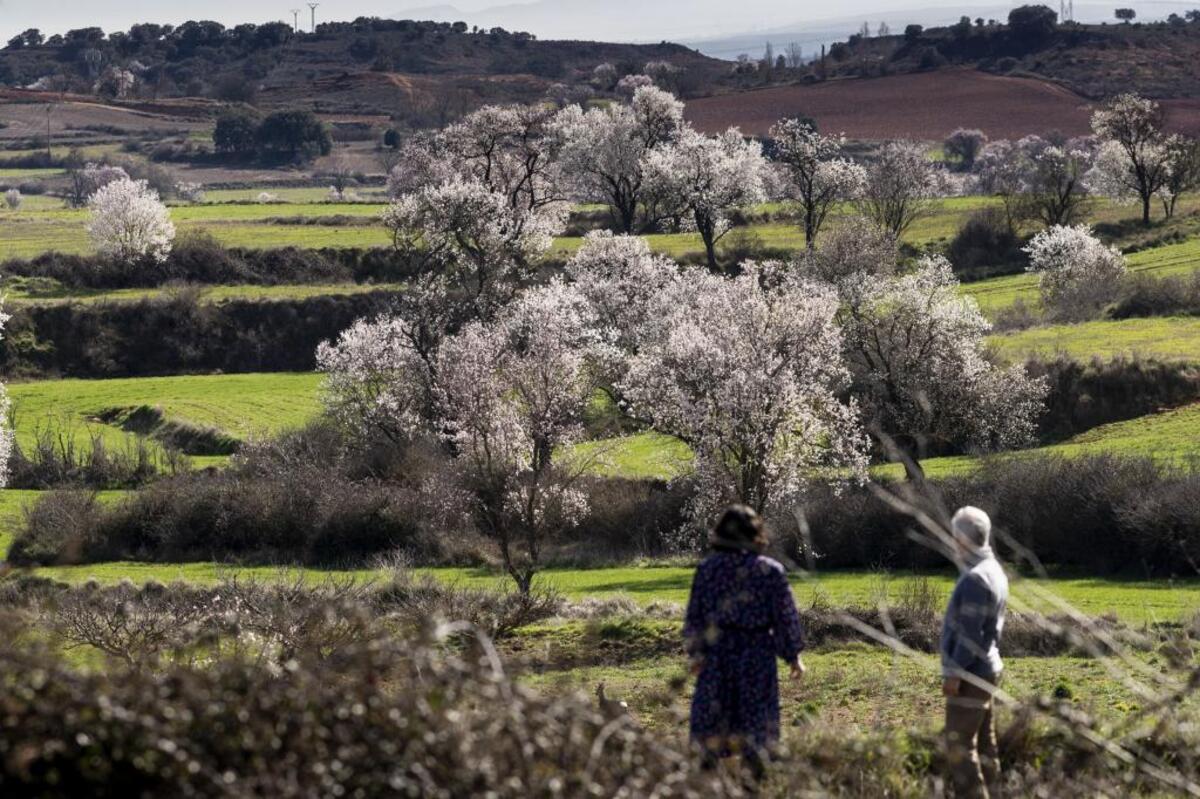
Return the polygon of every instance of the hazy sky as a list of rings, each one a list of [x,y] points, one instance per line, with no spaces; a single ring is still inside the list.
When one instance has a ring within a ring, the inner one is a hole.
[[[317,12],[318,19],[348,20],[358,16],[407,17],[412,10],[426,11],[425,17],[442,16],[434,9],[457,8],[471,21],[471,15],[493,8],[479,17],[482,22],[531,31],[546,38],[559,36],[648,40],[726,35],[782,27],[832,17],[865,16],[938,6],[960,9],[967,14],[973,7],[999,11],[1019,3],[993,0],[964,0],[955,4],[944,0],[840,0],[837,4],[814,0],[576,0],[542,0],[532,3],[519,0],[398,0],[325,0]],[[291,19],[291,8],[303,8],[301,19],[309,18],[305,0],[49,0],[0,0],[0,37],[6,39],[30,26],[48,33],[95,25],[107,30],[125,29],[134,22],[176,23],[190,19],[213,19],[226,24]],[[1143,10],[1146,17],[1165,4],[1146,0],[1126,0],[1125,4]],[[1198,0],[1180,0],[1178,8],[1196,5]]]

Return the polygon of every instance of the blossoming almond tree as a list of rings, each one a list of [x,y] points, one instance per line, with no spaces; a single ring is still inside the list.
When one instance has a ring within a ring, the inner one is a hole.
[[[1017,142],[1025,157],[1020,160],[1026,166],[1023,178],[1024,188],[1028,193],[1031,210],[1045,226],[1068,225],[1082,217],[1088,208],[1087,184],[1085,179],[1095,160],[1095,143],[1088,139],[1074,138],[1059,146],[1036,136],[1029,136]]]
[[[1038,275],[1043,305],[1056,317],[1069,320],[1088,319],[1115,298],[1127,270],[1124,256],[1116,248],[1105,245],[1093,235],[1086,224],[1074,227],[1056,226],[1037,234],[1025,249],[1030,259],[1028,270]]]
[[[844,138],[820,135],[810,123],[799,119],[789,119],[780,122],[771,129],[771,136],[775,143],[775,159],[783,165],[789,178],[787,192],[800,206],[803,212],[806,246],[812,250],[827,215],[834,203],[856,197],[862,189],[865,179],[863,168],[842,156]]]
[[[558,532],[578,522],[588,511],[586,497],[575,487],[588,462],[568,447],[583,437],[583,418],[597,386],[587,358],[593,333],[587,322],[587,305],[571,288],[557,282],[528,291],[490,326],[475,321],[445,342],[441,350],[435,391],[440,417],[438,427],[454,453],[455,488],[466,502],[477,530],[497,544],[506,569],[523,592],[528,592],[540,562],[541,546]]]
[[[1115,98],[1093,114],[1091,122],[1094,133],[1105,142],[1100,151],[1094,175],[1094,184],[1100,192],[1118,197],[1133,196],[1141,202],[1143,223],[1150,224],[1152,200],[1169,181],[1171,160],[1162,131],[1162,111],[1157,103],[1134,94],[1124,94]]]
[[[99,252],[128,264],[144,259],[162,262],[169,256],[175,235],[175,228],[166,207],[146,181],[121,178],[106,184],[95,192],[88,201],[90,214],[87,224],[88,233]]]
[[[399,315],[387,315],[371,320],[361,319],[341,333],[336,343],[324,342],[317,349],[317,369],[324,374],[322,401],[328,413],[355,434],[368,438],[377,433],[394,443],[401,443],[433,416],[434,352],[424,348],[419,325]]]
[[[961,296],[949,262],[939,256],[922,258],[915,271],[895,278],[874,281],[870,290],[842,306],[843,352],[853,376],[851,394],[860,402],[866,430],[886,454],[901,454],[910,478],[923,476],[919,461],[931,451],[948,449],[999,450],[1022,446],[1031,442],[1046,390],[1042,382],[1030,379],[1022,367],[998,368],[984,358],[984,337],[991,327],[971,298]]]
[[[752,205],[765,199],[763,182],[766,165],[759,143],[745,140],[737,129],[731,129],[716,137],[709,137],[686,127],[670,145],[653,150],[645,156],[644,167],[655,196],[674,208],[674,213],[688,221],[699,234],[704,244],[709,268],[717,271],[716,243],[730,230],[729,212],[737,208]]]
[[[799,500],[808,481],[822,471],[860,477],[866,473],[865,442],[859,428],[856,408],[838,399],[850,379],[841,357],[841,336],[834,318],[839,303],[832,291],[794,278],[784,266],[747,264],[738,277],[724,277],[694,270],[680,284],[688,289],[686,297],[678,293],[651,335],[632,358],[621,388],[636,416],[650,420],[655,428],[688,443],[695,454],[699,487],[692,511],[699,530],[711,523],[713,514],[727,502],[740,501],[765,511],[783,511]]]
[[[584,111],[574,105],[561,113],[556,123],[561,127],[565,141],[563,153],[564,170],[576,179],[584,196],[602,200],[608,204],[614,221],[621,232],[632,233],[638,225],[639,211],[643,211],[645,177],[643,163],[646,154],[670,141],[683,126],[683,105],[670,94],[654,87],[638,88],[630,105],[616,104]]]
[[[383,224],[391,231],[396,249],[423,260],[428,268],[446,278],[446,293],[462,292],[477,318],[486,319],[515,295],[520,283],[535,267],[536,259],[551,246],[554,236],[565,222],[566,206],[557,204],[532,210],[512,204],[507,197],[474,180],[456,177],[439,185],[429,186],[392,202],[382,215]]]
[[[1182,194],[1200,188],[1200,140],[1182,135],[1172,135],[1166,141],[1169,176],[1164,187],[1157,193],[1162,203],[1165,217],[1169,219],[1173,218],[1178,200]]]
[[[943,188],[944,183],[937,169],[926,157],[924,148],[915,142],[895,141],[883,145],[876,159],[867,167],[865,180],[858,203],[860,212],[881,227],[899,237],[919,218],[929,212]]]
[[[496,543],[506,569],[522,591],[528,591],[540,562],[540,550],[548,538],[580,520],[587,512],[586,498],[574,487],[591,461],[569,447],[583,436],[583,418],[598,384],[589,356],[598,335],[585,298],[561,281],[526,291],[488,323],[473,319],[439,342],[432,354],[425,353],[419,327],[410,319],[394,315],[354,325],[333,345],[324,343],[318,353],[319,368],[327,374],[323,398],[328,411],[355,429],[369,433],[377,430],[397,442],[422,438],[442,441],[447,457],[447,471],[430,474],[424,489],[438,504],[456,514],[464,513],[480,533]]]

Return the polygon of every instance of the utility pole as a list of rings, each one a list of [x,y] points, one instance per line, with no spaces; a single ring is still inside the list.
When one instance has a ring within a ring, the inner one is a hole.
[[[293,29],[294,33],[300,33],[299,27],[298,18],[300,11],[299,9],[292,9],[291,12],[293,15],[294,24],[293,25]]]
[[[46,108],[46,150],[48,159],[52,159],[51,138],[51,115],[53,108],[53,103],[47,103]]]
[[[307,5],[311,12],[311,32],[315,34],[315,10],[319,7],[320,3],[314,2],[308,2]]]

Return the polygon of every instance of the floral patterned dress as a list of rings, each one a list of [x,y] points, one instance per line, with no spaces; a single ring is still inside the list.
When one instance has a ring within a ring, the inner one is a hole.
[[[777,658],[793,661],[804,647],[803,633],[796,605],[782,566],[774,560],[749,552],[717,550],[702,562],[694,575],[683,634],[689,655],[701,664],[692,703],[690,731],[693,742],[720,756],[728,756],[734,749],[749,745],[759,751],[767,748],[779,739],[780,717]]]

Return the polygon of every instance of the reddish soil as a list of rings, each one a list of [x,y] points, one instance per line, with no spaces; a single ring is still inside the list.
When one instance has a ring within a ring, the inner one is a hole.
[[[698,128],[712,133],[736,125],[748,134],[763,135],[779,119],[803,114],[815,118],[823,132],[841,132],[851,138],[874,140],[900,138],[939,140],[958,127],[982,129],[990,138],[1014,138],[1056,130],[1068,135],[1087,135],[1092,102],[1058,85],[1040,80],[997,76],[976,71],[956,69],[869,79],[833,80],[819,84],[778,87],[692,100],[687,106],[687,116]],[[1165,100],[1170,128],[1200,131],[1200,102],[1189,100]]]

